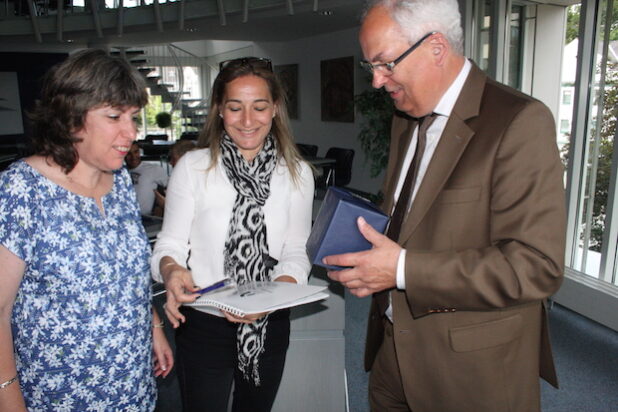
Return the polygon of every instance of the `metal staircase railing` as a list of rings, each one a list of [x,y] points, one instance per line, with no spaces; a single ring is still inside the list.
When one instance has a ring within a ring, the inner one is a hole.
[[[203,125],[208,112],[207,96],[210,91],[203,85],[211,83],[202,73],[209,73],[211,68],[206,60],[171,44],[140,47],[127,47],[117,46],[110,53],[123,57],[137,68],[144,77],[152,95],[160,95],[162,102],[171,104],[170,115],[177,113],[182,121],[182,132],[200,130]],[[186,67],[197,68],[200,89],[196,92],[196,82],[188,82],[185,76]]]

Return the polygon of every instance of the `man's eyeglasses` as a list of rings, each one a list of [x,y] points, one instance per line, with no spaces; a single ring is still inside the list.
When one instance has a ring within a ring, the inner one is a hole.
[[[255,68],[263,68],[273,72],[271,60],[267,58],[251,57],[243,57],[240,58],[223,61],[219,63],[219,71],[221,71],[227,67],[234,66],[243,66],[247,65],[251,66]]]
[[[395,66],[398,64],[422,44],[425,39],[438,32],[429,32],[422,37],[414,44],[396,59],[392,61],[387,63],[383,63],[373,64],[369,62],[364,60],[360,62],[361,67],[373,74],[376,70],[382,74],[387,76],[392,74]]]

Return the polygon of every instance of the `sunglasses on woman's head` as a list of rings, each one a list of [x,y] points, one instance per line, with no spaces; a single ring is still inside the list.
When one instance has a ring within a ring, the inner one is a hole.
[[[251,57],[244,57],[240,58],[223,61],[219,63],[219,71],[231,66],[243,66],[247,65],[256,68],[263,68],[273,72],[271,60],[267,58]]]

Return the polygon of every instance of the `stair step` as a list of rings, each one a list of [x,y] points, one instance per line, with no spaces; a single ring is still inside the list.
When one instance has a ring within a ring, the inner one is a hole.
[[[202,128],[205,122],[192,122],[185,124],[185,126],[190,127],[194,127],[200,129]]]
[[[124,55],[128,58],[144,55],[146,53],[142,50],[125,50]],[[112,51],[111,50],[110,55],[115,56],[122,56],[122,52],[120,51]]]
[[[190,118],[198,118],[207,116],[208,112],[206,111],[200,113],[192,112],[181,111],[183,117]]]
[[[182,95],[190,93],[187,91],[180,92],[178,91],[170,91],[169,94],[175,98]]]
[[[164,92],[167,94],[169,94],[168,90],[166,88],[162,87],[158,84],[155,83],[155,84],[150,85],[151,91],[155,91],[161,93],[159,92]]]
[[[209,106],[205,105],[201,105],[191,106],[184,103],[182,103],[183,108],[187,109],[188,110],[207,110]]]
[[[182,107],[188,110],[195,110],[208,109],[209,106],[205,105],[198,105],[192,106],[185,103],[181,100]]]
[[[147,67],[140,67],[137,69],[141,74],[146,75],[156,69],[148,67]]]
[[[132,59],[128,61],[134,65],[139,65],[143,64],[148,63],[148,60],[146,59]]]
[[[183,105],[182,107],[181,105],[181,109],[183,113],[189,113],[194,115],[198,115],[203,114],[208,112],[208,108],[207,107],[203,107],[195,108],[187,107]]]

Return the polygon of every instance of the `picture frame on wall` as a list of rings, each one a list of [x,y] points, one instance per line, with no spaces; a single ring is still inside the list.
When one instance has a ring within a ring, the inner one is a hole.
[[[298,64],[288,64],[286,65],[276,65],[274,69],[285,91],[287,99],[287,103],[288,117],[291,119],[299,119],[299,110],[298,103],[299,99],[298,92]]]
[[[321,107],[321,121],[347,122],[354,123],[354,56],[350,56],[321,61],[320,65]]]

